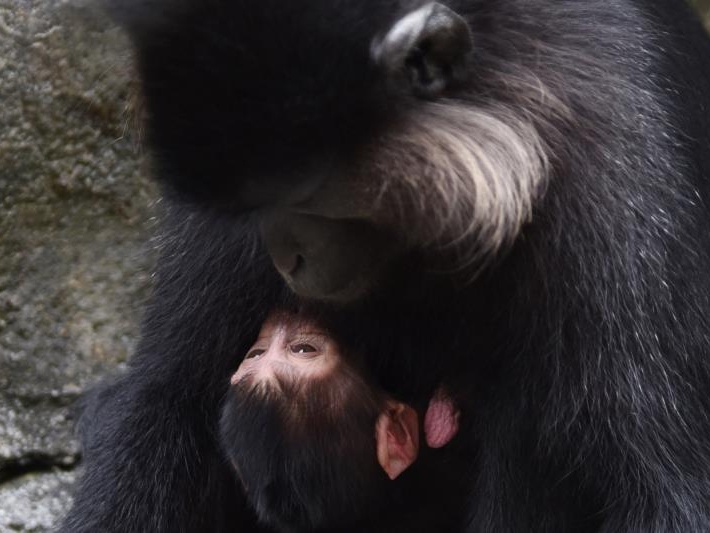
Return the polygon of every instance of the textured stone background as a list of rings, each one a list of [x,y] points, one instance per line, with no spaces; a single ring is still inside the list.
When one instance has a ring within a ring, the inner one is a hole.
[[[149,288],[152,257],[149,241],[154,191],[145,180],[136,139],[131,136],[130,71],[125,38],[83,0],[0,0],[0,533],[49,531],[67,509],[80,453],[73,435],[72,404],[81,391],[107,373],[119,371],[135,344],[141,310]],[[697,0],[696,5],[710,16],[710,0]]]
[[[0,0],[0,531],[48,531],[66,509],[79,455],[73,433],[72,404],[81,391],[106,373],[117,371],[133,349],[139,317],[150,280],[149,215],[153,192],[142,176],[137,142],[123,134],[130,129],[128,46],[122,35],[86,4],[54,0]]]

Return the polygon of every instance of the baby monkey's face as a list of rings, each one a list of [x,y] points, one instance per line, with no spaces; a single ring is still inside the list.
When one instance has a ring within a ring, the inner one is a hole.
[[[231,382],[233,386],[248,377],[255,382],[277,383],[276,375],[287,377],[293,379],[323,378],[334,370],[340,358],[340,352],[334,340],[320,327],[312,321],[294,316],[287,320],[280,314],[273,314],[265,321],[254,344],[248,351],[244,360],[232,377]]]
[[[378,516],[387,508],[404,498],[406,486],[391,483],[414,463],[419,453],[420,417],[412,407],[391,397],[379,388],[348,352],[347,357],[330,334],[315,322],[298,314],[275,311],[264,322],[257,339],[232,377],[220,420],[221,444],[246,492],[246,496],[261,520],[279,531],[309,531],[321,529],[340,529]],[[443,394],[436,394],[424,416],[428,443],[437,448],[449,441],[457,431],[456,412]]]
[[[419,417],[413,408],[390,397],[373,382],[359,365],[356,354],[345,354],[331,335],[313,321],[294,313],[273,312],[264,323],[257,339],[232,377],[220,420],[221,444],[246,492],[246,496],[261,520],[279,531],[309,531],[323,529],[340,529],[377,516],[392,503],[400,500],[402,487],[391,482],[413,464],[419,451]]]

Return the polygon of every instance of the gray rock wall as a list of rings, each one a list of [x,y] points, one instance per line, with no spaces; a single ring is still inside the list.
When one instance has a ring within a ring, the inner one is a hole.
[[[135,346],[137,326],[150,281],[149,215],[154,193],[144,178],[136,140],[131,137],[132,124],[130,100],[128,46],[122,34],[86,4],[55,0],[0,0],[0,531],[48,531],[68,507],[79,451],[73,432],[72,405],[79,393],[106,373],[117,371]]]

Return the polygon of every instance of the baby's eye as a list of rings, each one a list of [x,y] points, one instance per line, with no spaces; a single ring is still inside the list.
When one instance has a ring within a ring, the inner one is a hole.
[[[312,354],[318,351],[315,347],[307,343],[298,343],[290,346],[291,353],[303,355]]]
[[[257,359],[266,352],[262,349],[254,349],[247,353],[245,359]]]

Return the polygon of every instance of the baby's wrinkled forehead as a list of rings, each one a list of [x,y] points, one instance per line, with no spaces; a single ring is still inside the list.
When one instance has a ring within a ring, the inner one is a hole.
[[[234,385],[246,377],[255,382],[267,381],[274,382],[304,378],[315,378],[324,377],[334,371],[341,359],[340,351],[334,339],[315,321],[298,314],[281,311],[271,313],[264,322],[256,340],[246,354],[244,359],[231,380]]]

